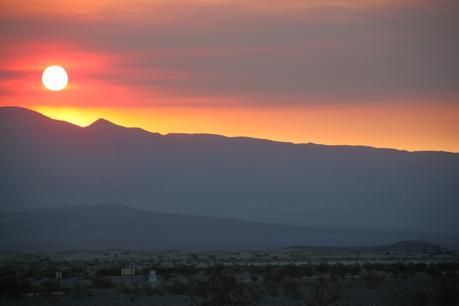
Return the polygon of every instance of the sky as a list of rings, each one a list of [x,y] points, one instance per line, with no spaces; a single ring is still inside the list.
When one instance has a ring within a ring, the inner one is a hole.
[[[39,0],[30,1],[0,0],[0,106],[20,106],[33,109],[51,117],[84,126],[101,117],[126,126],[138,126],[153,132],[211,133],[232,136],[247,136],[300,143],[310,142],[335,145],[364,145],[412,150],[441,150],[459,152],[459,1],[451,0],[320,0],[185,0],[115,1],[105,0],[61,1]],[[61,65],[69,73],[69,85],[63,91],[53,92],[45,89],[40,81],[42,72],[48,65]]]

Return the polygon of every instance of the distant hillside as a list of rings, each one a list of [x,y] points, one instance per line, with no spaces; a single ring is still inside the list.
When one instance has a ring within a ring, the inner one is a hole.
[[[424,241],[420,240],[407,240],[405,241],[399,241],[394,243],[381,245],[362,246],[357,245],[341,247],[336,246],[326,247],[315,246],[307,245],[295,245],[282,248],[285,250],[305,250],[312,249],[316,250],[319,249],[326,250],[333,249],[354,250],[352,249],[366,251],[371,250],[383,252],[390,251],[404,251],[427,252],[439,252],[448,251],[444,247]]]
[[[284,143],[241,137],[230,138],[216,135],[155,134],[136,128],[125,128],[101,119],[85,128],[54,120],[27,109],[7,107],[0,110],[0,210],[5,211],[101,203],[121,203],[141,209],[180,214],[233,218],[251,221],[297,225],[315,228],[340,228],[364,232],[383,231],[432,235],[440,238],[430,241],[444,245],[459,245],[459,154],[440,152],[411,152],[363,147]],[[367,240],[371,244],[373,237],[368,234]]]
[[[368,245],[368,236],[372,237],[373,243],[386,243],[394,241],[400,237],[413,237],[413,235],[376,231],[367,232],[329,228],[320,228],[249,222],[230,219],[169,214],[141,210],[120,205],[105,204],[68,207],[22,212],[0,213],[0,250],[21,251],[43,251],[77,249],[101,249],[162,250],[221,250],[278,248],[293,244],[332,245]]]
[[[393,244],[383,246],[381,247],[385,249],[398,250],[403,250],[424,251],[445,251],[445,248],[425,241],[419,240],[410,240],[408,241],[400,241]]]

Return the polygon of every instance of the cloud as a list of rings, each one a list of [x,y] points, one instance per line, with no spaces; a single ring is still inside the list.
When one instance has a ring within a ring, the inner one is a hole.
[[[49,42],[74,46],[75,50],[112,59],[102,70],[91,70],[86,77],[116,86],[131,88],[145,96],[141,103],[156,103],[158,97],[189,98],[228,98],[225,103],[237,103],[243,100],[255,103],[283,104],[292,103],[368,101],[415,99],[420,101],[427,96],[459,96],[459,5],[453,1],[408,1],[403,4],[393,1],[377,1],[370,4],[366,1],[262,1],[258,0],[236,1],[140,1],[135,5],[122,2],[118,7],[109,1],[100,1],[93,5],[84,1],[73,15],[69,3],[65,2],[44,15],[36,12],[52,5],[45,1],[40,6],[11,9],[0,18],[0,33],[2,44],[10,47],[0,48],[0,55],[11,63],[20,60],[18,53],[7,51],[12,48],[25,47],[19,54],[26,57]],[[3,6],[12,7],[12,2],[4,1]]]
[[[26,77],[29,73],[28,71],[24,71],[10,70],[2,69],[4,70],[0,70],[0,80],[5,79],[5,80],[16,79]]]

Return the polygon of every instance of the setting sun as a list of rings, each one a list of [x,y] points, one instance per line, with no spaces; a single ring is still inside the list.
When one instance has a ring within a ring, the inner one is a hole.
[[[54,65],[55,66],[50,66],[45,69],[42,75],[42,82],[45,88],[52,91],[59,91],[63,89],[67,86],[68,81],[68,77],[67,73],[64,68]]]

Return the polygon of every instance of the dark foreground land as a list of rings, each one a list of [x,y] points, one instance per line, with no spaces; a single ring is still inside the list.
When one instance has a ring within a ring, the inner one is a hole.
[[[439,248],[415,247],[411,244],[381,248],[329,248],[295,247],[278,250],[264,251],[187,253],[181,252],[136,252],[120,250],[100,251],[73,251],[53,253],[0,253],[0,305],[459,305],[459,254]],[[120,276],[121,268],[135,268],[135,275]],[[157,281],[149,282],[149,276],[151,270],[157,271]],[[62,272],[62,280],[56,280],[56,271]]]

